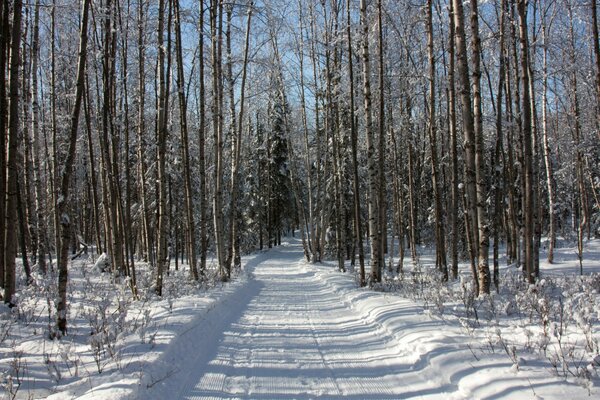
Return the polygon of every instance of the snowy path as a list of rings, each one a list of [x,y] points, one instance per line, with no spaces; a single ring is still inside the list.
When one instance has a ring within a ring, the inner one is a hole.
[[[396,398],[400,395],[417,396],[436,392],[441,395],[439,387],[432,387],[431,377],[421,372],[413,352],[406,357],[394,337],[379,324],[369,320],[345,303],[311,272],[303,262],[301,249],[295,245],[270,251],[269,257],[255,266],[253,276],[238,304],[230,304],[229,309],[210,322],[221,326],[223,332],[215,337],[198,338],[208,353],[200,355],[188,376],[183,380],[178,398],[260,398],[271,399],[324,397],[329,398]],[[426,391],[407,393],[421,386]]]
[[[407,299],[368,290],[357,290],[350,275],[335,272],[331,266],[308,265],[304,262],[300,244],[292,243],[249,258],[246,267],[249,276],[246,282],[192,322],[165,348],[160,360],[144,372],[145,378],[136,399],[311,399],[315,398],[388,399],[420,398],[435,399],[513,398],[556,399],[588,397],[583,388],[552,376],[536,363],[523,365],[517,372],[508,357],[500,352],[475,358],[471,340],[454,320],[434,318],[426,314],[421,306]]]

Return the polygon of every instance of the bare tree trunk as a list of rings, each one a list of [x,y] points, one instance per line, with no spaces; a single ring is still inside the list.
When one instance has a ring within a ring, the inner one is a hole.
[[[147,171],[146,164],[146,155],[144,147],[144,138],[146,134],[145,113],[145,93],[146,89],[145,68],[145,45],[144,41],[145,31],[145,22],[144,5],[141,0],[138,5],[138,40],[137,44],[138,50],[138,125],[137,136],[138,142],[137,151],[139,180],[138,187],[141,206],[142,220],[142,235],[144,248],[143,255],[146,260],[152,264],[155,262],[154,255],[154,244],[153,237],[151,233],[151,222],[147,196],[147,186],[146,175]]]
[[[476,167],[475,156],[476,152],[474,119],[471,101],[471,88],[469,78],[469,71],[467,53],[464,17],[463,5],[461,0],[453,0],[456,44],[456,53],[458,65],[458,75],[460,83],[460,96],[462,105],[465,158],[465,175],[466,179],[465,196],[465,211],[468,218],[464,219],[468,225],[466,231],[468,235],[468,241],[472,250],[472,257],[478,253],[478,244],[476,230],[479,226],[477,222],[477,202],[476,179]],[[478,293],[485,292],[485,288],[478,283]],[[478,279],[475,275],[473,279]]]
[[[120,228],[124,251],[124,268],[126,276],[130,278],[128,284],[135,299],[138,295],[137,288],[137,279],[135,266],[133,242],[133,232],[131,220],[131,171],[129,157],[130,137],[129,108],[128,64],[129,22],[130,6],[128,1],[126,2],[127,12],[125,22],[122,13],[120,3],[116,3],[119,25],[123,34],[121,38],[121,45],[122,75],[121,79],[123,94],[120,98],[122,103],[120,107],[123,115],[124,146],[118,146],[118,144],[113,144],[114,148],[113,152],[115,155],[114,169],[117,176],[119,162],[118,155],[122,147],[126,148],[123,160],[125,167],[125,193],[124,198],[121,190],[119,190],[120,195],[119,204]],[[117,187],[120,187],[117,181]]]
[[[5,199],[6,189],[6,181],[7,143],[6,138],[7,120],[8,112],[7,107],[6,84],[7,50],[10,44],[9,0],[2,0],[0,3],[0,36],[0,132],[0,172],[0,192],[3,196],[0,200],[0,245],[0,283],[0,287],[4,289],[6,268],[5,261],[5,246],[6,214],[6,203]]]
[[[506,116],[508,121],[507,138],[507,143],[511,144],[507,146],[505,167],[504,169],[506,185],[507,199],[507,209],[506,213],[507,225],[507,260],[508,264],[516,263],[520,267],[521,254],[520,250],[521,246],[520,226],[517,214],[518,196],[516,189],[517,179],[517,174],[515,170],[517,163],[515,153],[518,147],[518,141],[514,139],[514,125],[518,124],[514,115],[514,109],[513,105],[514,101],[512,86],[512,78],[513,74],[518,75],[518,67],[515,66],[516,70],[512,71],[509,53],[514,53],[514,25],[512,22],[512,1],[510,9],[505,11],[509,14],[504,17],[511,17],[511,23],[509,24],[511,31],[511,45],[507,49],[507,61],[505,65],[506,72],[505,76],[506,110]],[[515,59],[515,64],[519,61]]]
[[[419,263],[419,255],[417,249],[418,240],[416,228],[417,224],[417,216],[414,172],[414,153],[415,153],[412,135],[413,135],[412,129],[410,129],[407,149],[408,155],[408,186],[409,208],[410,232],[410,241],[411,257],[412,261],[415,266]],[[412,111],[410,105],[407,105],[407,115],[409,119]]]
[[[116,3],[119,26],[123,33],[121,36],[121,51],[122,69],[121,82],[123,94],[120,98],[121,102],[121,108],[123,116],[124,146],[116,146],[116,152],[125,153],[121,155],[125,168],[125,189],[124,197],[121,191],[120,212],[120,220],[124,252],[125,269],[128,277],[130,278],[129,285],[134,297],[137,297],[137,280],[134,257],[132,220],[131,211],[131,164],[129,159],[130,137],[129,98],[129,88],[128,81],[130,76],[128,66],[130,14],[130,0],[125,2],[126,14],[124,19],[121,4]]]
[[[597,5],[596,0],[591,0],[592,22],[592,29],[593,49],[595,58],[596,76],[596,94],[597,98],[596,113],[596,126],[598,138],[600,139],[600,46],[599,33],[597,11]]]
[[[367,15],[367,11],[366,0],[360,0],[360,19],[362,30],[362,54],[363,88],[366,138],[367,143],[367,147],[369,191],[368,209],[369,229],[371,252],[371,277],[377,282],[380,277],[381,263],[380,224],[380,216],[377,197],[378,193],[378,169],[377,160],[375,152],[375,141],[373,129],[372,104],[370,82],[370,65],[368,41],[369,25]]]
[[[33,281],[31,270],[27,253],[27,219],[25,214],[26,206],[23,200],[22,189],[22,185],[20,181],[19,177],[17,177],[17,213],[19,225],[19,244],[21,251],[21,256],[23,267],[26,277],[26,282],[29,286]]]
[[[207,218],[206,181],[205,156],[205,94],[204,71],[204,14],[203,1],[199,2],[200,13],[199,24],[199,79],[200,83],[199,94],[199,128],[198,135],[199,157],[199,199],[200,217],[199,221],[200,227],[200,275],[205,276],[208,241],[207,238]]]
[[[232,156],[231,185],[230,212],[229,216],[230,226],[227,261],[228,266],[233,260],[233,268],[241,268],[240,240],[239,223],[239,206],[238,201],[240,189],[240,179],[239,168],[241,156],[242,138],[245,98],[245,88],[246,84],[251,22],[253,1],[250,1],[248,8],[246,31],[245,35],[244,56],[242,71],[242,78],[240,98],[240,108],[237,127],[232,126],[232,133],[234,137],[232,141]],[[230,89],[230,99],[233,100],[233,80],[231,74],[231,42],[230,37],[231,11],[228,11],[228,28],[227,49],[229,61],[228,65],[228,74]],[[232,101],[232,123],[235,122],[235,107]]]
[[[99,255],[103,250],[100,229],[100,224],[99,217],[100,209],[98,193],[98,186],[96,169],[95,164],[96,164],[94,150],[94,146],[92,136],[92,132],[90,104],[90,92],[87,75],[86,73],[85,94],[83,100],[84,114],[86,123],[86,127],[88,147],[89,164],[91,179],[92,204],[93,210],[94,226],[97,246],[96,251]]]
[[[378,232],[380,249],[376,275],[372,274],[373,281],[377,282],[381,282],[382,274],[382,269],[385,263],[384,258],[387,247],[387,232],[386,209],[385,184],[385,121],[384,71],[385,67],[384,62],[383,34],[382,5],[382,0],[378,0],[377,6],[378,10],[378,46],[379,66],[378,70],[379,92],[379,127],[378,150],[378,176],[377,180],[378,198],[378,211],[379,215]]]
[[[311,234],[313,238],[313,257],[312,262],[320,262],[323,254],[325,230],[322,224],[322,217],[324,213],[323,196],[322,190],[323,186],[323,178],[322,167],[324,163],[322,151],[323,144],[322,135],[320,103],[322,95],[322,88],[319,87],[319,73],[320,69],[317,63],[317,57],[316,44],[318,41],[316,31],[316,20],[312,3],[310,3],[310,20],[311,44],[311,56],[314,88],[318,91],[314,97],[315,121],[315,138],[316,156],[315,165],[316,175],[315,177],[316,181],[315,185],[313,218],[311,221]]]
[[[429,130],[428,128],[431,160],[432,178],[432,184],[434,200],[436,225],[435,231],[436,241],[436,266],[442,274],[442,280],[448,281],[448,272],[446,260],[445,237],[445,231],[441,197],[442,193],[441,182],[439,176],[437,150],[437,134],[435,104],[435,81],[436,77],[434,53],[433,20],[433,0],[428,0],[427,5],[427,34],[428,38],[427,42],[429,65],[429,99],[428,103],[429,113]]]
[[[567,1],[567,8],[569,16],[569,21],[570,59],[572,72],[571,83],[572,93],[570,93],[571,101],[571,113],[574,120],[573,132],[575,151],[575,171],[576,171],[579,206],[579,223],[577,228],[578,240],[578,256],[580,267],[580,274],[583,275],[583,245],[585,230],[589,220],[586,188],[583,167],[583,157],[581,149],[581,137],[580,110],[578,92],[577,86],[578,82],[577,78],[576,63],[574,25],[574,19],[571,4]]]
[[[234,170],[237,169],[236,163],[239,161],[236,158],[238,143],[236,110],[234,89],[233,66],[231,43],[231,36],[233,9],[233,4],[226,4],[225,7],[225,66],[223,82],[227,84],[227,90],[229,110],[229,125],[226,133],[231,139],[231,151],[230,200],[228,218],[223,228],[223,235],[228,239],[224,249],[225,263],[225,268],[229,277],[231,273],[231,267],[233,256],[233,239],[235,232],[235,218],[234,209],[235,205],[233,199],[237,204],[237,189],[234,185],[235,178]]]
[[[505,65],[506,61],[505,50],[505,20],[506,0],[502,0],[501,5],[499,27],[500,34],[499,53],[499,64],[498,81],[496,103],[496,143],[494,153],[494,160],[493,164],[494,170],[494,204],[493,251],[493,261],[494,265],[493,274],[493,280],[497,293],[499,290],[499,244],[502,215],[502,211],[504,207],[503,200],[503,193],[504,189],[502,169],[501,163],[502,163],[504,149],[502,105],[503,105],[503,94],[505,74]]]
[[[475,164],[477,229],[478,269],[478,273],[480,284],[480,294],[486,294],[490,292],[491,280],[489,266],[489,222],[486,210],[487,192],[486,187],[485,160],[485,153],[483,135],[482,106],[481,91],[481,69],[480,65],[481,55],[481,45],[479,35],[478,11],[477,0],[471,0],[471,12],[473,77],[473,108],[475,151]]]
[[[193,191],[191,177],[191,170],[189,150],[188,128],[187,119],[187,105],[185,93],[185,83],[181,31],[181,21],[179,0],[174,0],[174,4],[176,43],[177,75],[178,79],[178,93],[180,117],[180,123],[182,147],[182,156],[184,177],[185,203],[185,210],[187,229],[187,246],[188,262],[190,266],[190,272],[192,277],[195,281],[199,281],[199,276],[196,263],[196,241],[194,211],[193,198]]]
[[[50,175],[50,188],[52,195],[53,206],[54,238],[54,244],[56,255],[56,259],[60,260],[60,232],[60,223],[57,204],[58,198],[58,190],[57,186],[59,185],[58,178],[59,163],[58,144],[58,127],[57,116],[56,93],[56,0],[53,0],[51,10],[51,56],[50,54],[51,70],[50,95],[52,144],[52,172]]]
[[[542,121],[543,149],[544,163],[546,171],[546,183],[548,199],[548,215],[549,243],[547,259],[549,264],[554,262],[554,250],[556,243],[555,201],[554,184],[554,178],[552,164],[552,155],[548,135],[548,100],[547,96],[548,90],[548,65],[547,28],[544,17],[542,20],[542,48],[543,52],[542,79]],[[595,0],[591,1],[595,4]]]
[[[403,268],[405,249],[404,204],[404,195],[401,171],[401,150],[398,145],[396,135],[392,127],[390,135],[393,148],[394,174],[393,185],[395,214],[396,213],[395,221],[399,245],[399,252],[398,261],[396,265],[396,274],[403,274]]]
[[[22,0],[15,0],[13,6],[13,17],[11,31],[9,85],[9,109],[8,142],[6,190],[6,212],[4,244],[4,262],[5,270],[4,293],[4,302],[14,307],[13,298],[16,288],[16,274],[17,234],[18,215],[17,211],[18,197],[18,174],[22,162],[19,152],[19,148],[21,140],[19,120],[19,84],[22,5]]]
[[[102,126],[100,140],[102,168],[102,180],[105,217],[105,226],[107,238],[107,249],[111,259],[111,266],[115,272],[124,273],[123,245],[121,228],[119,219],[121,210],[120,199],[120,193],[117,170],[116,137],[114,123],[115,81],[115,65],[116,59],[115,54],[116,50],[114,18],[114,4],[109,0],[106,3],[106,13],[104,19],[103,31],[104,35],[103,44],[102,79]]]
[[[343,205],[341,199],[341,190],[340,186],[341,176],[339,165],[338,136],[341,127],[339,108],[339,82],[337,78],[338,64],[338,51],[337,44],[332,37],[337,29],[338,13],[336,4],[331,3],[331,14],[329,18],[327,12],[328,8],[325,2],[321,2],[325,24],[324,35],[325,71],[325,127],[326,147],[323,176],[331,176],[327,179],[332,181],[332,185],[327,185],[331,192],[327,194],[333,198],[333,206],[331,212],[333,216],[329,216],[329,225],[334,227],[336,259],[339,271],[345,270],[343,253],[342,236],[341,209]],[[329,157],[329,146],[331,146],[331,161]]]
[[[68,272],[68,249],[71,236],[71,225],[68,213],[68,208],[70,205],[70,182],[74,167],[77,143],[79,115],[82,103],[85,80],[85,74],[87,50],[87,33],[88,17],[91,0],[84,0],[81,20],[79,52],[77,70],[75,101],[71,118],[69,141],[69,147],[61,180],[59,203],[58,202],[60,217],[60,239],[61,237],[60,257],[58,264],[59,275],[58,283],[57,324],[56,326],[62,335],[66,335],[67,331],[67,294]],[[58,331],[54,334],[58,335]]]
[[[452,234],[451,245],[452,269],[452,275],[453,279],[458,279],[458,241],[460,236],[458,230],[458,210],[460,206],[458,183],[459,185],[458,164],[457,139],[456,102],[455,77],[455,38],[454,11],[453,2],[449,1],[449,31],[448,36],[449,46],[448,89],[449,129],[452,166],[451,175],[450,222]]]
[[[362,235],[362,222],[361,213],[360,190],[358,171],[358,143],[355,116],[354,85],[353,58],[353,51],[352,47],[350,7],[351,0],[347,0],[347,24],[348,54],[348,68],[350,88],[350,107],[351,129],[352,163],[353,190],[354,206],[354,222],[355,240],[359,256],[360,280],[360,287],[365,286],[366,282],[364,260],[364,253]]]
[[[36,222],[37,238],[37,266],[44,275],[46,272],[46,253],[47,231],[45,217],[45,197],[42,182],[41,149],[42,143],[39,125],[40,118],[38,96],[38,72],[39,50],[39,24],[40,0],[36,0],[35,4],[33,33],[31,55],[31,77],[32,119],[31,123],[32,129],[32,150],[35,197],[35,207],[37,214]]]
[[[159,83],[157,104],[158,108],[157,130],[158,134],[157,142],[158,168],[158,226],[156,272],[156,286],[155,290],[158,296],[162,296],[163,278],[164,272],[168,267],[168,238],[169,234],[168,221],[169,212],[167,202],[167,189],[168,181],[166,173],[167,125],[168,101],[168,92],[166,86],[167,75],[166,77],[165,59],[164,32],[165,0],[159,0],[158,19],[158,76]]]
[[[524,244],[525,250],[524,269],[526,272],[526,279],[531,283],[535,283],[534,258],[534,245],[533,241],[534,231],[534,193],[533,170],[532,160],[533,156],[533,145],[531,121],[532,117],[531,112],[531,105],[529,87],[529,48],[527,26],[527,0],[518,0],[517,6],[519,18],[520,60],[522,89],[522,123],[523,139],[524,161],[524,207],[523,212],[525,216],[524,221]]]
[[[306,221],[306,228],[308,251],[306,257],[309,262],[314,258],[314,223],[313,187],[311,159],[311,154],[309,142],[309,136],[307,110],[306,99],[304,73],[304,24],[302,0],[298,0],[299,12],[300,36],[299,45],[300,81],[302,119],[304,139],[305,163],[307,185],[308,209],[308,221]]]
[[[211,0],[210,14],[211,12],[212,59],[213,75],[212,80],[213,100],[212,109],[215,162],[214,188],[213,199],[213,216],[215,240],[215,245],[220,275],[223,280],[228,280],[230,277],[229,272],[225,267],[225,256],[223,226],[223,162],[223,102],[222,67],[221,63],[222,51],[222,24],[223,4],[222,0]]]
[[[29,56],[31,56],[30,45],[27,41],[30,22],[29,13],[29,7],[25,7],[22,31],[21,52],[21,64],[22,72],[21,83],[22,87],[20,104],[22,112],[21,117],[21,134],[22,150],[21,159],[22,169],[17,178],[18,193],[17,202],[20,236],[19,244],[24,268],[29,284],[31,280],[31,268],[28,254],[29,250],[34,260],[37,256],[36,221],[36,215],[33,204],[34,198],[32,191],[33,184],[32,141],[30,129],[31,91],[31,69]]]
[[[120,181],[120,133],[115,120],[117,113],[116,109],[117,103],[116,93],[117,89],[116,71],[117,47],[117,7],[119,2],[115,1],[111,7],[112,18],[110,18],[110,63],[108,69],[107,82],[109,82],[107,87],[109,91],[108,102],[105,99],[104,105],[108,106],[108,123],[110,134],[109,178],[111,209],[111,222],[113,233],[113,251],[112,258],[114,270],[118,272],[122,276],[130,276],[125,258],[125,249],[127,245],[124,232],[125,225],[123,221],[124,216],[123,207],[123,199]],[[104,118],[105,112],[102,113]]]

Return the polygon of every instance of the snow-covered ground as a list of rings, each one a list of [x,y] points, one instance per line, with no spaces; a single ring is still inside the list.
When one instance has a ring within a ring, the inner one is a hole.
[[[21,308],[35,314],[10,317],[3,308],[0,323],[9,324],[10,332],[0,345],[0,371],[4,371],[4,383],[21,378],[17,398],[149,399],[240,398],[275,399],[318,398],[390,399],[417,398],[470,399],[474,398],[549,399],[595,398],[600,395],[597,359],[599,301],[597,288],[564,295],[575,310],[574,301],[591,301],[586,320],[557,328],[553,314],[541,325],[535,315],[525,315],[516,300],[512,312],[501,296],[465,306],[452,297],[452,286],[443,302],[424,296],[427,301],[406,299],[398,293],[356,288],[355,275],[338,273],[332,264],[311,265],[304,262],[299,242],[291,241],[278,248],[245,258],[245,272],[232,283],[205,291],[171,287],[163,300],[129,301],[124,286],[108,300],[88,293],[99,293],[97,285],[110,286],[110,279],[101,274],[75,274],[72,310],[74,329],[61,342],[45,340],[43,304]],[[525,290],[543,312],[543,303],[561,275],[577,273],[577,261],[571,249],[562,248],[557,255],[557,264],[543,270],[548,277],[544,285]],[[600,240],[587,243],[584,268],[600,270]],[[422,284],[407,267],[406,286]],[[91,310],[104,310],[104,317],[93,319]],[[469,307],[478,312],[478,320],[468,316]],[[587,288],[590,280],[567,288]],[[489,304],[503,305],[503,310],[490,310]],[[595,348],[585,351],[586,340],[591,340]],[[91,326],[105,335],[90,334]],[[460,291],[461,283],[455,283],[453,289]]]

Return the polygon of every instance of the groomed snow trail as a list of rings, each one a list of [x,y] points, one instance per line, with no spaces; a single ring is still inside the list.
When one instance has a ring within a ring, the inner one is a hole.
[[[234,302],[210,313],[216,313],[208,323],[217,337],[187,338],[200,341],[205,353],[198,356],[187,377],[182,380],[179,394],[171,393],[170,398],[199,399],[259,398],[263,399],[322,398],[391,399],[432,395],[447,398],[448,394],[439,378],[426,373],[423,368],[429,361],[417,356],[414,347],[408,350],[381,324],[354,309],[317,277],[317,272],[303,261],[301,248],[297,245],[288,245],[271,251],[253,267],[253,274],[243,295]],[[452,393],[457,389],[450,384]]]
[[[195,319],[176,329],[178,334],[163,347],[155,348],[161,354],[160,358],[140,371],[142,378],[134,399],[270,399],[274,400],[297,399],[516,399],[555,400],[589,398],[591,394],[582,386],[553,375],[533,356],[520,359],[518,369],[502,350],[490,352],[494,331],[487,331],[487,336],[479,338],[468,336],[456,317],[430,315],[419,304],[396,295],[356,288],[352,275],[336,272],[332,265],[308,265],[303,259],[302,249],[297,240],[272,250],[248,257],[245,268],[247,276],[224,288],[217,300],[207,309],[200,308]]]

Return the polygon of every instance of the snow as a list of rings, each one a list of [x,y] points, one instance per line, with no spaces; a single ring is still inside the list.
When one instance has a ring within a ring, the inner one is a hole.
[[[109,270],[111,264],[111,260],[107,253],[103,252],[98,258],[95,263],[93,268],[99,272],[105,272]]]
[[[15,360],[21,360],[22,384],[16,398],[81,399],[225,399],[238,398],[279,399],[318,398],[389,399],[409,398],[438,399],[506,398],[535,399],[593,398],[599,395],[597,369],[593,359],[582,365],[591,378],[587,380],[553,373],[548,360],[537,353],[522,351],[517,342],[526,338],[537,339],[536,326],[523,323],[490,325],[476,328],[463,318],[451,312],[435,312],[421,302],[404,298],[398,294],[356,287],[355,275],[339,273],[333,263],[309,264],[304,261],[300,242],[293,240],[277,248],[244,258],[244,272],[231,283],[211,289],[183,288],[177,285],[188,271],[173,272],[165,280],[172,285],[163,299],[147,297],[137,302],[129,301],[125,285],[110,295],[90,297],[93,289],[109,285],[111,276],[85,273],[85,265],[73,271],[71,316],[72,330],[61,342],[46,340],[43,313],[27,325],[13,323],[10,337],[0,343],[0,369],[4,387],[15,378]],[[577,269],[577,260],[569,249],[557,254],[557,263],[548,269],[549,275],[539,287],[551,286],[553,277]],[[592,240],[585,268],[598,268],[600,242]],[[114,351],[116,356],[98,356],[103,373],[98,373],[93,351],[95,340],[107,352]],[[96,310],[96,325],[86,322],[84,316],[94,317],[80,309]],[[0,323],[7,321],[8,309],[1,308]],[[598,338],[597,314],[591,335]],[[98,327],[96,334],[89,334],[90,326]],[[100,329],[103,320],[111,329]],[[3,397],[11,398],[7,389]]]

